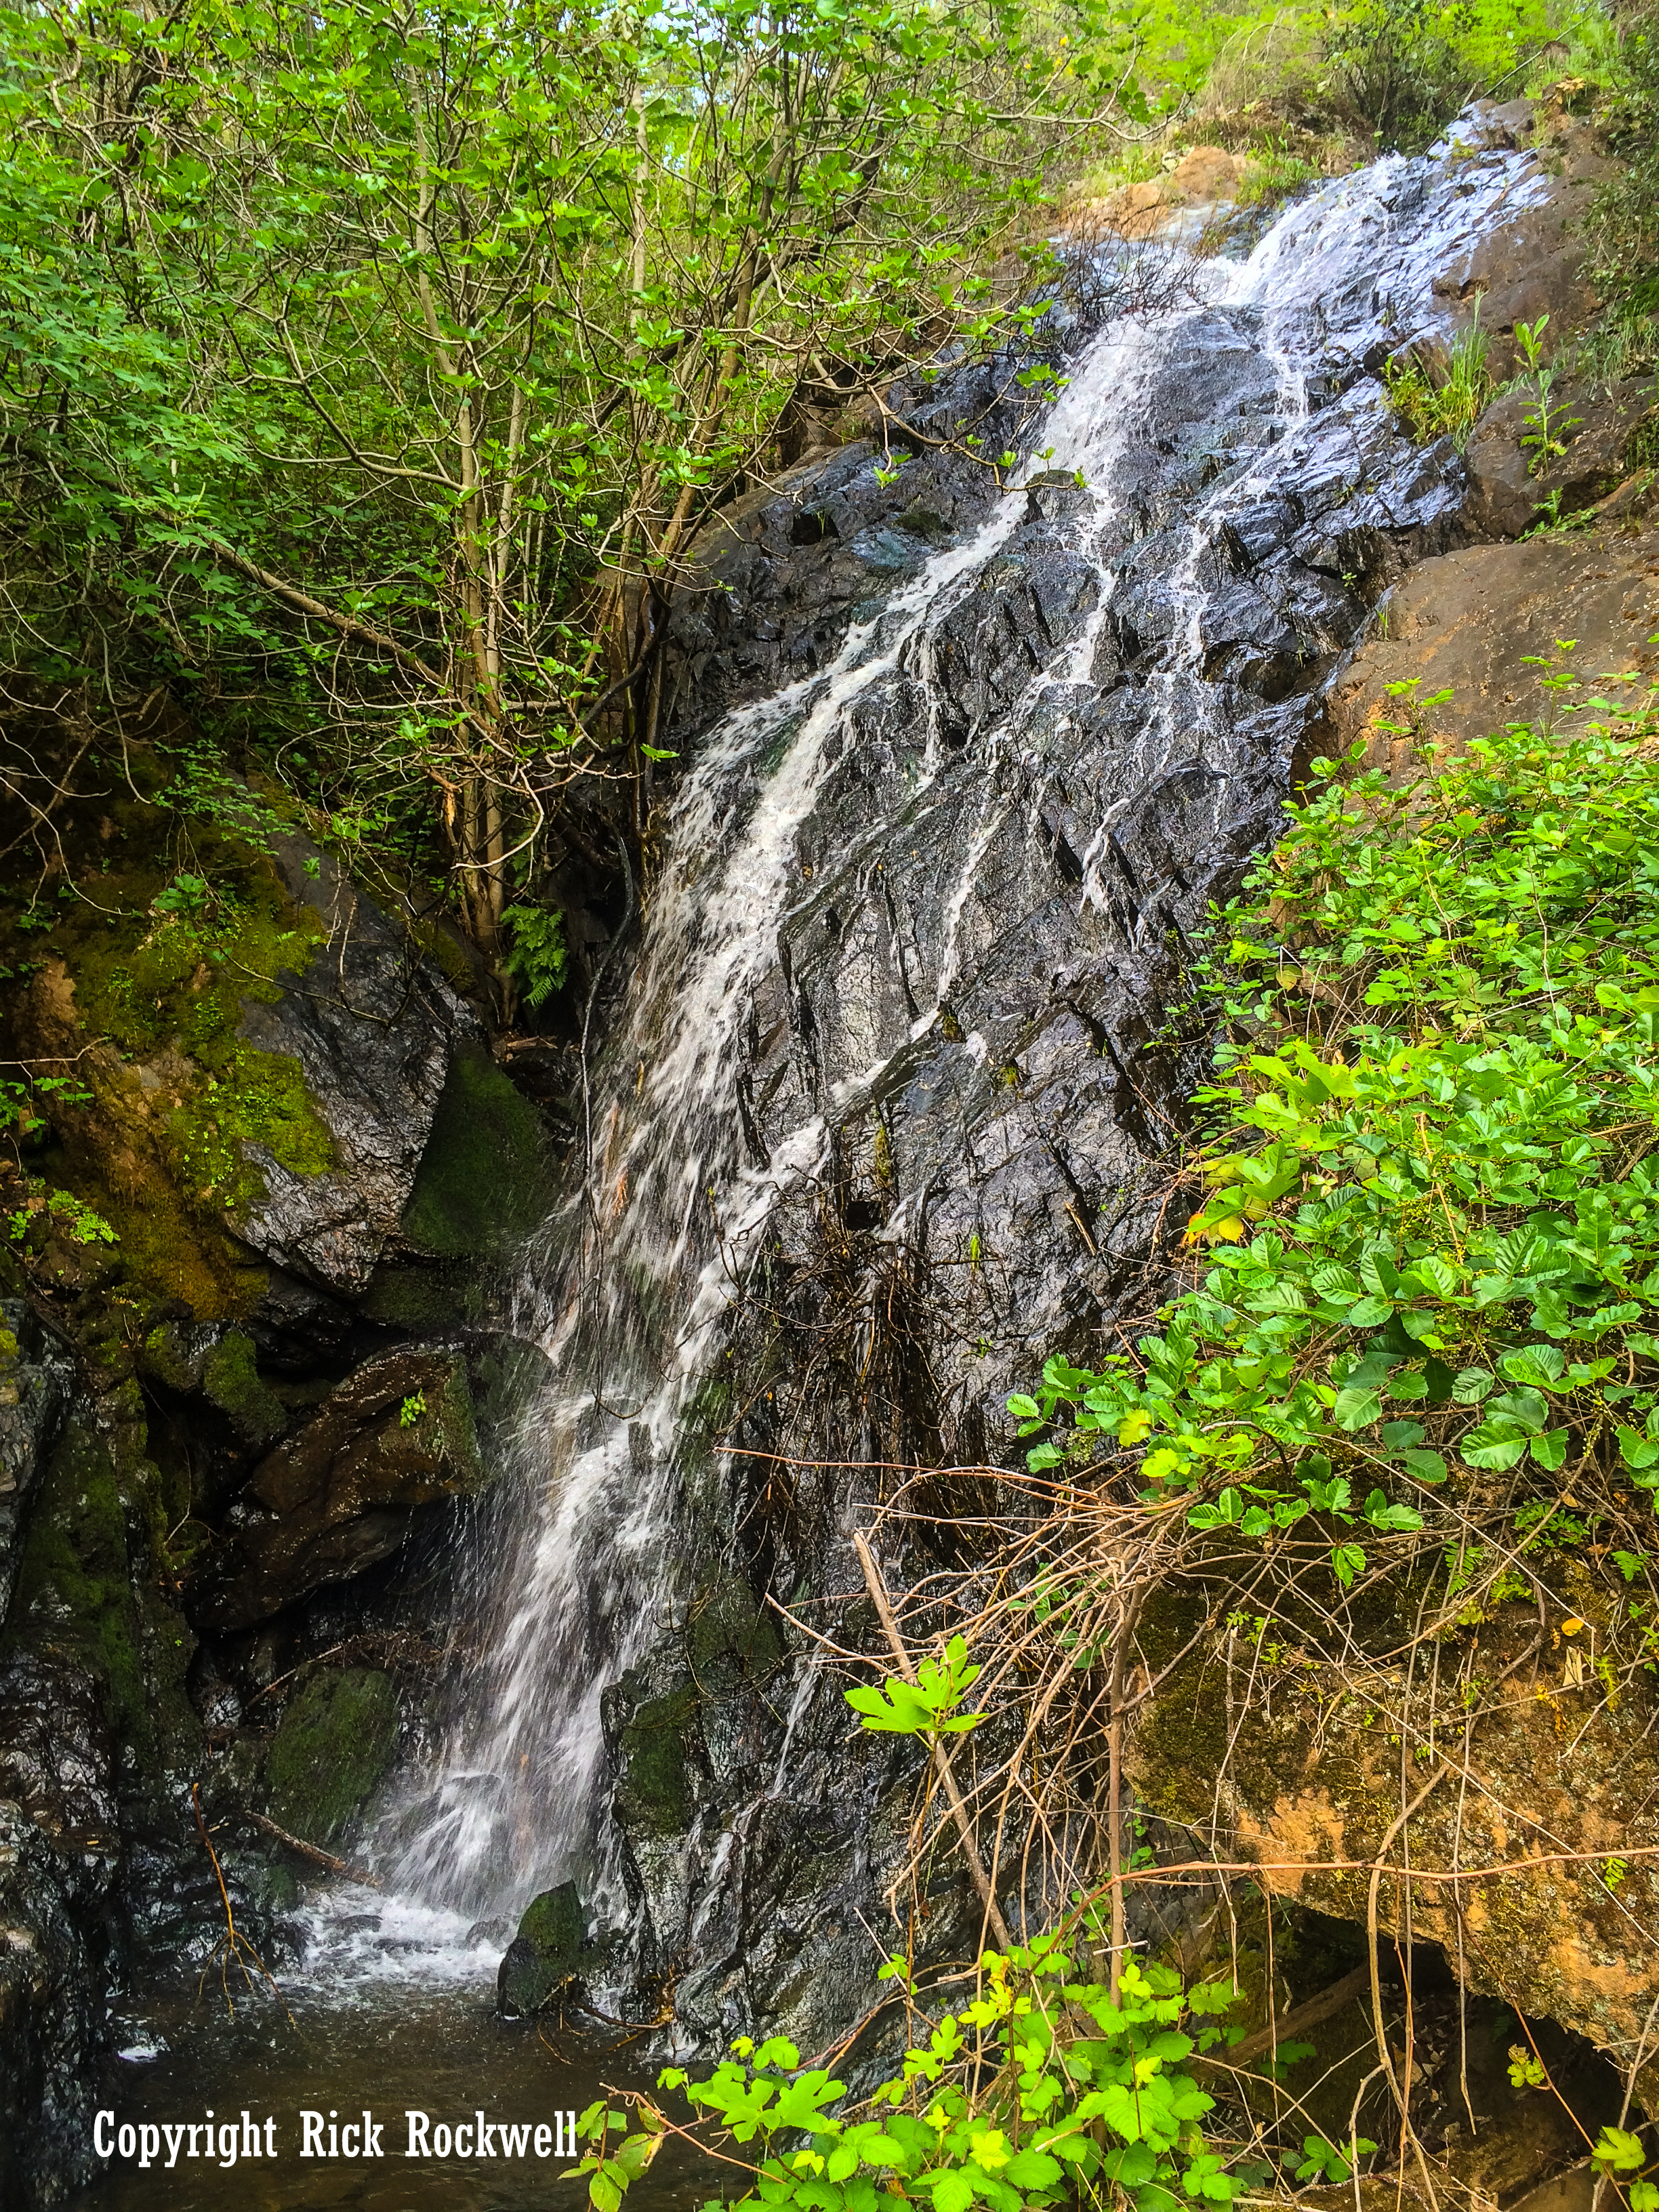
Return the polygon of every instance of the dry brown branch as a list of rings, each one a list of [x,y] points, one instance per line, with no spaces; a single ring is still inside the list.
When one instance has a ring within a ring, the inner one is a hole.
[[[379,1878],[293,1834],[264,1815],[243,1808],[240,1816],[289,1850],[348,1881],[376,1889],[381,1887]]]
[[[191,1784],[191,1806],[197,1832],[209,1857],[219,1891],[227,1930],[204,1963],[198,1996],[216,1959],[220,1964],[222,1989],[230,2016],[234,2018],[234,2007],[228,1980],[229,1966],[236,1964],[250,1990],[257,1986],[251,1967],[257,1967],[279,2003],[283,2003],[280,1989],[259,1954],[237,1928],[223,1871],[201,1808],[199,1784]]]
[[[932,1755],[957,1829],[963,1855],[984,1911],[985,1919],[1006,1951],[1012,1948],[1012,1941],[978,1850],[973,1824],[957,1784],[942,1742],[935,1739]],[[853,1539],[869,1590],[903,1680],[914,1686],[918,1678],[896,1625],[878,1568],[862,1531],[854,1531]]]
[[[1232,2065],[1242,2065],[1333,2017],[1370,1986],[1370,1966],[1367,1964],[1356,1968],[1316,1996],[1244,2039],[1224,2053],[1224,2061]]]

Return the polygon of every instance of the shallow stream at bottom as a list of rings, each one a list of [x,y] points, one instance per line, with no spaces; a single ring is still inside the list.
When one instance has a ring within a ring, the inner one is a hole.
[[[124,2019],[120,2055],[109,2062],[97,2101],[115,2153],[66,2212],[586,2212],[586,2181],[560,2179],[575,2160],[535,2152],[535,2132],[583,2109],[609,2089],[647,2088],[653,2077],[636,2039],[605,2046],[575,2033],[552,2014],[536,2022],[502,2021],[493,2013],[501,1942],[470,1930],[459,1917],[394,1905],[357,1914],[333,1902],[311,1923],[304,1959],[253,1990],[232,1970],[229,2010],[217,1960],[198,1983],[199,1968]],[[711,2170],[672,2142],[629,2199],[641,2212],[684,2212],[718,2191]],[[301,2156],[304,2112],[361,2136],[365,2112],[380,2130],[379,2157]],[[235,2124],[235,2161],[190,2154],[187,2133],[170,2168],[166,2134],[149,2166],[140,2166],[144,2130],[196,2124],[195,2146],[205,2152],[209,2111],[214,2130]],[[427,2117],[427,2155],[409,2155],[410,2111]],[[245,2113],[263,2148],[245,2156]],[[449,2155],[435,2154],[439,2127],[448,2130]],[[476,2154],[481,2118],[491,2154]],[[474,2154],[455,2154],[457,2125]]]

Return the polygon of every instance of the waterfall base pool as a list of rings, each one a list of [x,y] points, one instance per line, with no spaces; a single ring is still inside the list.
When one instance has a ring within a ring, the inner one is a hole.
[[[194,1978],[127,2027],[125,2055],[111,2062],[99,2092],[104,2139],[133,2142],[132,2157],[111,2156],[97,2179],[70,2201],[73,2212],[543,2212],[549,2207],[586,2208],[586,2181],[561,2179],[574,2160],[535,2153],[535,2128],[555,2129],[560,2112],[580,2112],[605,2088],[645,2087],[652,2078],[630,2045],[599,2050],[550,2019],[539,2024],[505,2023],[491,2015],[492,1989],[486,1979],[427,1988],[390,1981],[372,1984],[354,2001],[335,1987],[283,1984],[286,2009],[267,1993],[228,2015],[216,1968],[198,1996]],[[690,2207],[714,2192],[713,2179],[672,2142],[630,2199],[659,2212]],[[301,2113],[307,2110],[360,2130],[366,2110],[381,2130],[379,2157],[301,2157]],[[188,2154],[191,2137],[179,2124],[197,2123],[196,2143],[205,2148],[208,2110],[218,2124],[237,2124],[236,2161]],[[410,2111],[450,2130],[451,2155],[408,2156]],[[137,2163],[143,2127],[173,2124],[180,2152],[169,2170],[167,2136],[148,2170]],[[455,2127],[472,2146],[480,2114],[489,2136],[490,2157],[453,2155]],[[274,2142],[276,2155],[242,2156],[245,2112],[262,2143]],[[501,2124],[525,2146],[518,2155],[502,2154]]]

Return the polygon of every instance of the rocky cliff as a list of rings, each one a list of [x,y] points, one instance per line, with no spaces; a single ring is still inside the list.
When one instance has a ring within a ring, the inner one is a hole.
[[[549,1164],[539,1119],[495,1068],[479,1021],[450,982],[471,980],[458,951],[352,886],[331,856],[241,797],[229,825],[197,823],[193,869],[158,843],[178,817],[155,794],[60,823],[70,866],[46,927],[12,928],[16,967],[7,1004],[8,1055],[68,1081],[40,1092],[13,1194],[0,1358],[0,2174],[7,2203],[50,2204],[84,2174],[99,2069],[120,1989],[208,1953],[223,1921],[191,1806],[199,1784],[246,1932],[279,1954],[295,1863],[246,1821],[251,1812],[324,1844],[358,1811],[420,1722],[447,1633],[445,1605],[414,1597],[451,1553],[456,1521],[489,1486],[497,1419],[520,1357],[491,1305],[500,1255],[540,1213]]]

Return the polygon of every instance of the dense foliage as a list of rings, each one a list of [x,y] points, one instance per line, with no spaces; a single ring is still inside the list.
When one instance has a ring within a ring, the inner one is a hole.
[[[1154,137],[1250,60],[1280,103],[1370,143],[1415,143],[1473,91],[1516,89],[1541,57],[1607,43],[1600,10],[1546,0],[1351,0],[1341,7],[1194,11],[1177,0],[821,0],[638,11],[604,0],[494,13],[462,0],[422,10],[271,0],[199,0],[161,13],[112,3],[72,11],[0,9],[0,723],[6,787],[52,872],[51,811],[94,731],[124,745],[180,716],[237,770],[280,781],[360,866],[387,860],[451,898],[491,961],[502,1008],[559,988],[557,957],[532,953],[544,829],[574,785],[622,787],[616,822],[641,853],[661,765],[665,623],[701,529],[727,500],[859,416],[889,459],[915,442],[880,397],[950,347],[990,349],[1030,326],[1053,258],[1040,203],[1086,159],[1128,146],[1155,171]],[[1028,352],[1010,357],[1008,391],[1040,399],[1052,373]],[[1274,155],[1267,168],[1303,183],[1315,168]]]
[[[1118,1990],[1078,1978],[1074,1961],[1053,1937],[982,1960],[980,1993],[957,2013],[947,2013],[872,2098],[869,2118],[836,2117],[847,2086],[817,2066],[801,2069],[796,2049],[781,2038],[756,2048],[744,2041],[703,2081],[670,2068],[660,2082],[718,2120],[737,2146],[761,2145],[747,2203],[816,2212],[871,2212],[896,2190],[942,2212],[965,2212],[976,2203],[1000,2212],[1067,2203],[1105,2184],[1139,2212],[1172,2212],[1178,2204],[1228,2206],[1247,2181],[1205,2145],[1200,2123],[1214,2104],[1185,2062],[1224,2040],[1216,2021],[1237,1995],[1230,1981],[1183,1989],[1170,1968],[1127,1966]],[[615,2212],[626,2187],[650,2160],[668,2123],[648,2099],[636,2106],[638,2130],[608,2149],[607,2133],[630,2116],[595,2105],[583,2118],[596,2148],[584,2163],[596,2212]]]
[[[815,400],[836,409],[951,337],[976,349],[1028,319],[1022,218],[1053,132],[1107,100],[1128,35],[1081,0],[1036,24],[1007,0],[629,11],[607,4],[494,11],[458,0],[426,10],[198,0],[180,9],[6,10],[0,93],[0,428],[9,459],[0,524],[0,661],[14,708],[70,700],[133,720],[160,684],[198,715],[276,720],[265,759],[362,848],[381,845],[413,816],[441,823],[476,938],[495,951],[513,871],[566,779],[584,769],[649,780],[665,604],[698,526]],[[599,729],[595,708],[630,669],[641,674]]]
[[[1187,1231],[1206,1267],[1138,1351],[1088,1371],[1052,1358],[1039,1393],[1014,1399],[1038,1468],[1105,1453],[1139,1475],[1147,1506],[1241,1538],[1316,1540],[1344,1587],[1364,1573],[1373,1538],[1419,1529],[1444,1484],[1453,1498],[1494,1474],[1529,1475],[1543,1504],[1527,1524],[1543,1540],[1556,1501],[1596,1472],[1640,1489],[1659,1486],[1659,1185],[1651,1158],[1659,1127],[1659,702],[1638,696],[1570,709],[1578,733],[1516,724],[1398,791],[1376,774],[1327,779],[1223,918],[1222,946],[1206,982],[1225,1024],[1223,1079],[1200,1096],[1222,1118],[1194,1162],[1209,1191]],[[1559,701],[1578,688],[1565,667],[1547,679]]]

